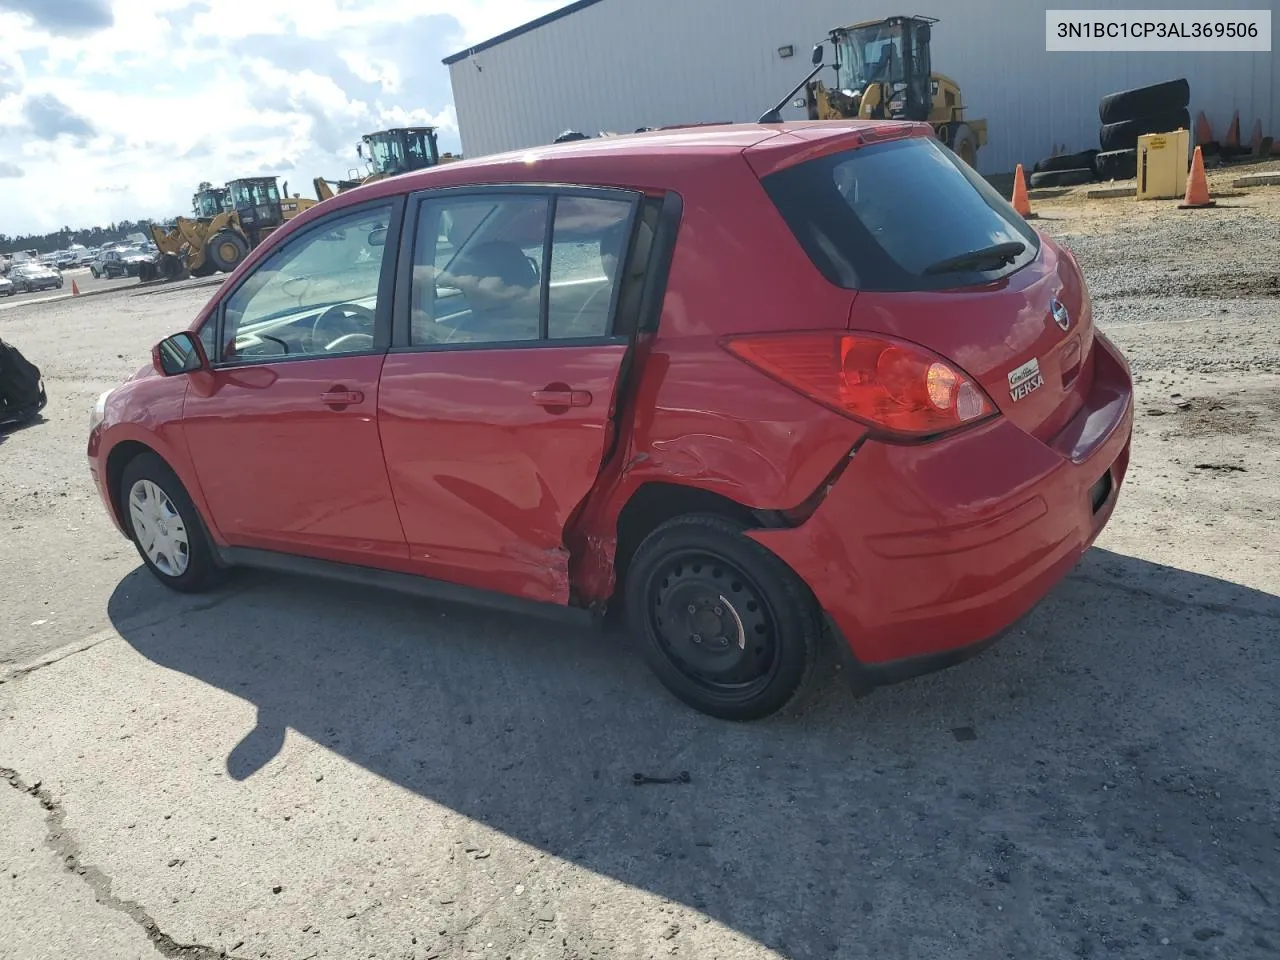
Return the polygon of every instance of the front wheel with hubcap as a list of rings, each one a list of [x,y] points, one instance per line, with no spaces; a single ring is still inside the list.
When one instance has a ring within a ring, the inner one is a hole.
[[[220,571],[214,561],[212,550],[194,506],[177,476],[162,459],[152,453],[142,453],[129,462],[123,472],[120,490],[120,501],[129,531],[143,561],[161,583],[179,592],[196,593],[207,589],[217,581]]]
[[[647,662],[664,685],[685,703],[710,716],[739,721],[759,720],[783,709],[811,684],[822,630],[818,608],[807,588],[776,556],[744,535],[744,526],[712,515],[688,515],[666,522],[647,537],[633,556],[626,577],[626,607],[631,628],[643,640]]]

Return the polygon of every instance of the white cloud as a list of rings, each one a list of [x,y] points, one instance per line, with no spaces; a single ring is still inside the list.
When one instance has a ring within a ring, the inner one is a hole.
[[[551,11],[568,0],[308,0],[83,0],[80,20],[48,16],[46,0],[0,0],[0,169],[10,172],[0,180],[0,233],[15,234],[184,212],[197,182],[276,172],[298,192],[316,175],[339,176],[357,163],[353,148],[361,134],[389,126],[428,124],[439,127],[442,150],[458,150],[458,132],[444,56]]]

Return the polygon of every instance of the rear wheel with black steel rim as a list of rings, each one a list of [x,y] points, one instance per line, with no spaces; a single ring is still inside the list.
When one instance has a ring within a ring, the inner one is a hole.
[[[743,534],[744,526],[713,515],[688,515],[666,522],[647,537],[632,558],[627,571],[626,606],[631,629],[643,640],[647,662],[663,684],[683,702],[708,715],[739,722],[760,719],[784,709],[808,689],[813,678],[821,634],[820,612],[807,588],[776,556]]]

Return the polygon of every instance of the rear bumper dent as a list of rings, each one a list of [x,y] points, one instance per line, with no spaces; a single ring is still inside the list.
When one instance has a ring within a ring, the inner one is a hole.
[[[1105,343],[1098,351],[1098,375],[1087,404],[1048,445],[1004,420],[919,447],[867,442],[812,517],[798,528],[754,531],[751,536],[777,554],[807,583],[851,656],[851,672],[871,683],[889,682],[937,669],[973,655],[1020,620],[1068,573],[1109,521],[1127,470],[1133,417],[1129,372]]]

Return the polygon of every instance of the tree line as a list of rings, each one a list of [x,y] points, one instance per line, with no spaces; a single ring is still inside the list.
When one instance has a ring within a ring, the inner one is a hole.
[[[0,232],[0,253],[11,253],[35,249],[40,254],[52,253],[65,249],[73,243],[79,243],[87,247],[97,247],[110,243],[124,241],[130,233],[141,233],[149,237],[150,222],[146,220],[131,221],[125,220],[105,226],[97,226],[73,230],[67,226],[52,233],[10,236]]]

